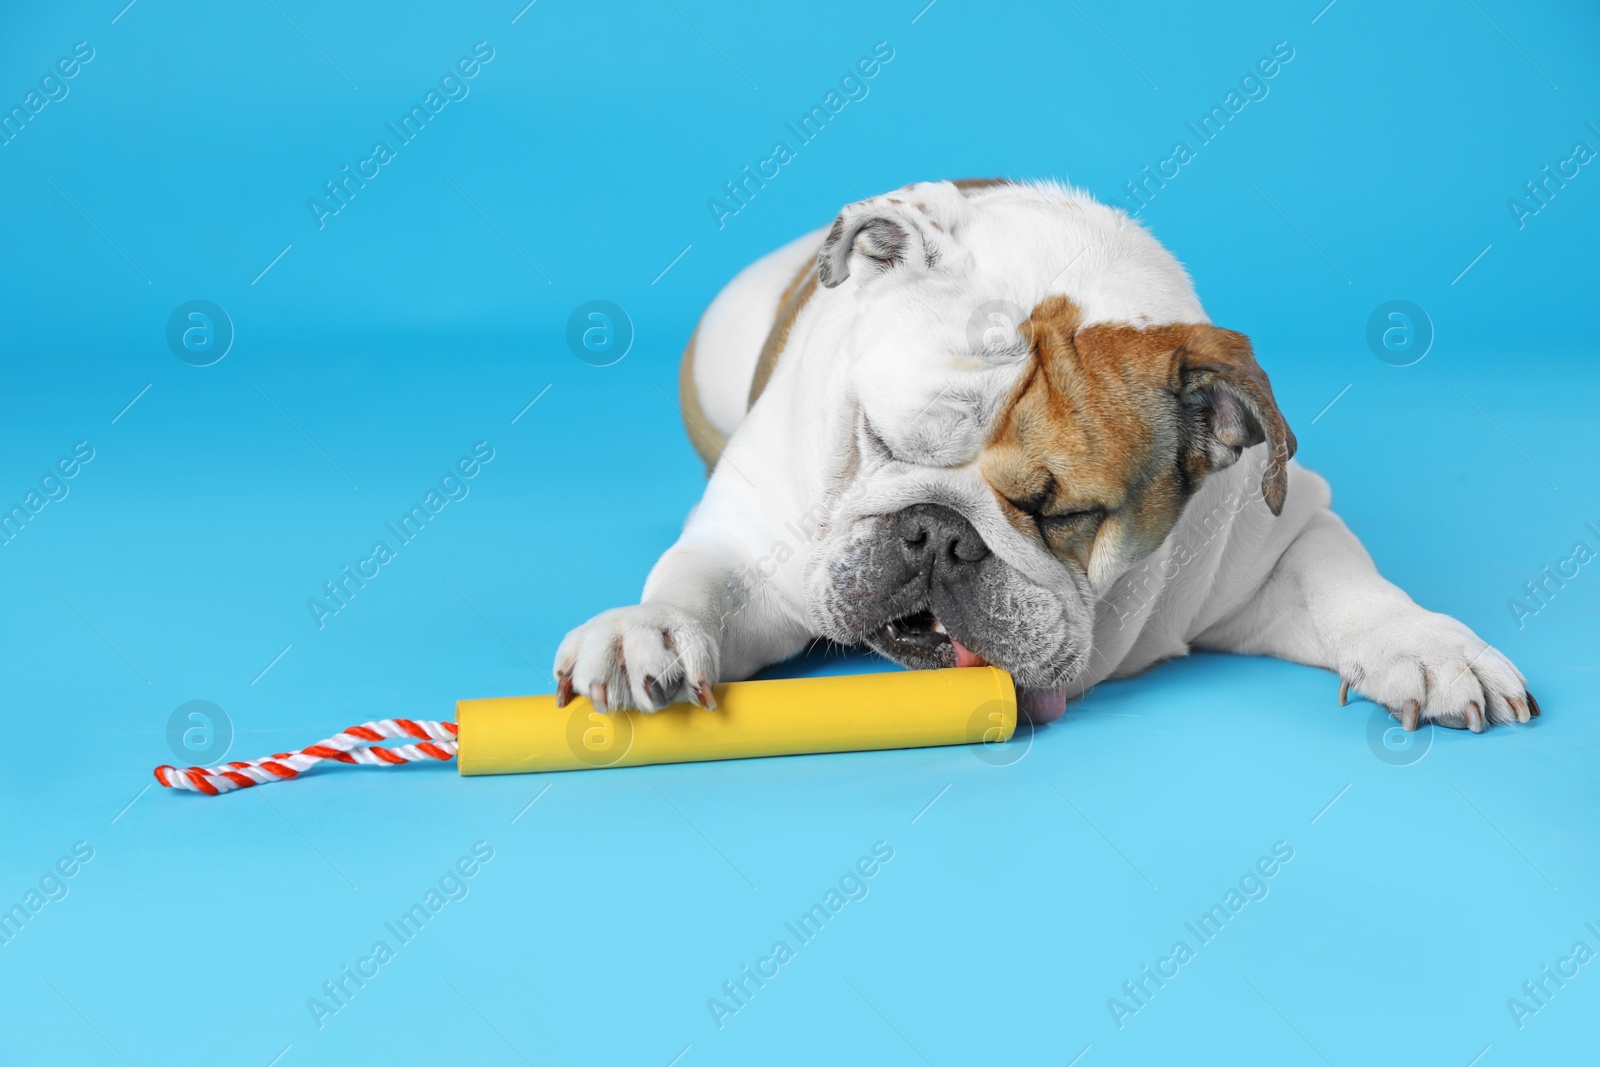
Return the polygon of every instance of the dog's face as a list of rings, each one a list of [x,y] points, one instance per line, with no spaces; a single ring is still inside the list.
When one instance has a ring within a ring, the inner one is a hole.
[[[1070,686],[1092,656],[1096,603],[1131,566],[1161,545],[1205,476],[1235,462],[1243,448],[1266,441],[1270,449],[1261,496],[1275,514],[1282,508],[1294,442],[1245,336],[1209,325],[1182,268],[1154,239],[1118,212],[1060,188],[1004,186],[970,195],[947,183],[915,186],[845,209],[818,254],[819,291],[804,340],[834,352],[827,410],[849,413],[828,445],[832,497],[822,545],[807,576],[807,598],[818,626],[836,641],[863,642],[909,667],[930,668],[989,662],[1006,668],[1017,682],[1024,709],[1039,721],[1060,716]]]

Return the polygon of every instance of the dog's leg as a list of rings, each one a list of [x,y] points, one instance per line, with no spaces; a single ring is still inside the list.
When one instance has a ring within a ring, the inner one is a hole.
[[[1266,654],[1339,672],[1341,703],[1349,688],[1388,708],[1408,731],[1424,722],[1481,732],[1488,723],[1526,722],[1540,711],[1525,686],[1525,678],[1507,658],[1454,618],[1423,609],[1378,573],[1369,555],[1348,528],[1328,509],[1320,507],[1243,604],[1195,638],[1194,645],[1252,654]]]
[[[707,707],[715,706],[711,688],[720,680],[740,680],[799,651],[814,636],[799,610],[774,584],[762,581],[753,546],[770,545],[781,536],[756,515],[774,513],[745,498],[746,486],[729,486],[727,471],[719,467],[678,542],[661,557],[647,580],[640,604],[606,611],[569,633],[558,648],[554,667],[561,705],[575,693],[588,696],[599,710],[626,708],[654,711],[685,699]]]

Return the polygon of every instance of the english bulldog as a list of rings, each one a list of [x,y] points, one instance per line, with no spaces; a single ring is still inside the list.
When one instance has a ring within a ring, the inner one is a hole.
[[[1246,335],[1211,324],[1180,262],[1125,213],[1059,184],[982,180],[917,184],[846,206],[834,221],[751,264],[705,310],[680,366],[680,404],[690,438],[709,469],[708,486],[677,541],[650,571],[640,603],[603,612],[565,637],[554,660],[560,704],[584,693],[598,710],[657,710],[683,699],[714,709],[714,683],[745,678],[820,639],[869,647],[911,669],[996,664],[1014,677],[1021,710],[1037,723],[1058,719],[1069,701],[1104,679],[1124,677],[1195,648],[1269,655],[1338,672],[1340,704],[1350,688],[1388,709],[1408,731],[1426,723],[1481,732],[1491,723],[1526,723],[1540,711],[1516,666],[1456,619],[1424,609],[1386,579],[1331,507],[1327,482],[1291,461],[1297,444]]]

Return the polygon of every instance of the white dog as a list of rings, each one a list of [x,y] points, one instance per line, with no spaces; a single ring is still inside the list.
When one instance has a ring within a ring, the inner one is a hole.
[[[567,635],[554,661],[561,703],[585,693],[598,709],[656,710],[684,698],[712,708],[715,682],[742,679],[822,638],[870,647],[911,668],[996,664],[1014,676],[1021,706],[1037,723],[1060,716],[1069,697],[1195,647],[1271,655],[1339,672],[1341,703],[1349,686],[1390,710],[1408,731],[1425,721],[1476,731],[1540,713],[1516,667],[1457,620],[1424,609],[1379,575],[1366,551],[1330,509],[1327,483],[1290,461],[1296,446],[1246,336],[1210,325],[1183,267],[1151,235],[1119,211],[1056,184],[920,183],[846,207],[833,224],[775,251],[741,272],[706,310],[682,363],[682,405],[690,435],[711,471],[705,495],[647,580],[641,604],[605,612]]]

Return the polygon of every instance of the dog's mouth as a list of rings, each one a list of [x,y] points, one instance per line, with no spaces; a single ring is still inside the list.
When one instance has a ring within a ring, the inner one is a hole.
[[[916,664],[926,663],[931,657],[943,666],[974,667],[990,665],[990,660],[955,637],[930,608],[922,608],[911,613],[894,618],[883,624],[873,636],[878,647],[896,658]],[[1017,685],[1018,712],[1036,724],[1052,722],[1063,715],[1067,698],[1065,686],[1043,689]]]

